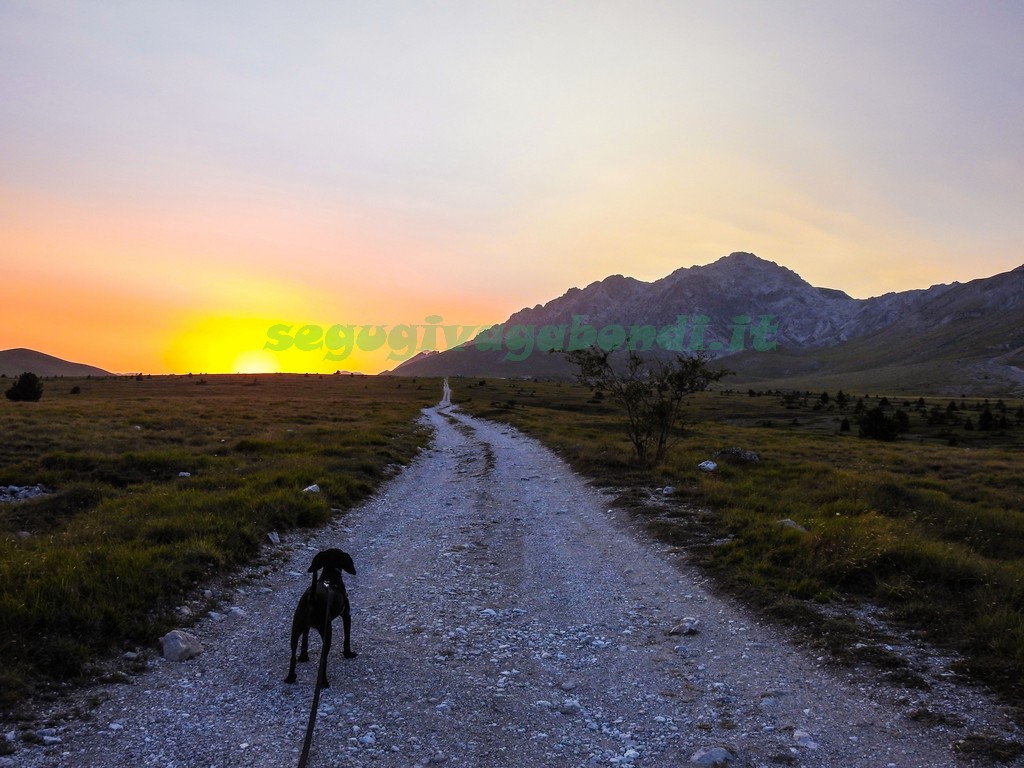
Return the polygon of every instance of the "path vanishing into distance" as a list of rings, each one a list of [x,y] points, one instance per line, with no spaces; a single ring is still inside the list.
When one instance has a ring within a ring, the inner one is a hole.
[[[286,685],[290,619],[315,551],[340,546],[352,555],[359,574],[345,577],[352,606],[354,660],[341,657],[339,619],[329,663],[330,688],[322,692],[309,766],[633,766],[637,768],[699,765],[899,768],[976,765],[954,754],[952,743],[986,733],[1013,737],[1005,715],[979,692],[953,686],[941,691],[902,691],[856,671],[836,668],[713,590],[677,550],[647,539],[608,496],[581,479],[550,451],[510,427],[470,418],[446,404],[423,412],[435,435],[432,445],[372,498],[320,532],[290,538],[268,554],[270,564],[222,595],[221,620],[204,619],[189,629],[206,647],[202,656],[174,664],[151,653],[149,670],[122,683],[97,686],[73,697],[83,712],[77,717],[52,715],[45,745],[21,745],[0,766],[284,767],[298,763],[314,689],[320,638],[311,637],[311,663],[299,665],[297,684]],[[914,710],[956,715],[912,719]]]

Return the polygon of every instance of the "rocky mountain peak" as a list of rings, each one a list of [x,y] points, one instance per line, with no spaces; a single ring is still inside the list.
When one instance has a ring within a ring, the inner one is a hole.
[[[839,290],[813,286],[790,269],[747,252],[736,251],[709,264],[681,268],[651,283],[616,274],[581,288],[571,288],[560,297],[514,314],[503,325],[505,329],[568,329],[583,323],[597,330],[620,328],[630,335],[646,328],[679,328],[689,346],[697,337],[700,348],[721,357],[754,348],[755,327],[762,342],[767,332],[780,359],[798,370],[820,371],[819,355],[840,367],[874,364],[901,365],[910,362],[951,360],[968,372],[968,360],[987,358],[998,369],[972,369],[964,376],[1018,377],[1023,384],[1024,337],[1021,333],[1024,305],[1024,265],[1006,273],[961,284],[940,285],[858,300]],[[445,375],[458,371],[473,375],[566,375],[568,365],[555,355],[531,355],[528,362],[509,362],[500,349],[474,356],[444,353],[400,367],[401,374]],[[745,357],[755,369],[777,358],[757,355]],[[830,350],[849,349],[849,359]],[[781,371],[783,363],[772,363]]]

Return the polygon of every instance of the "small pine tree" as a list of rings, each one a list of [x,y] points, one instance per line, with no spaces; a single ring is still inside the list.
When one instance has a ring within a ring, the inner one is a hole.
[[[898,408],[893,415],[893,420],[896,426],[898,433],[902,434],[907,432],[910,426],[909,417],[906,412]]]
[[[995,418],[987,405],[986,405],[978,418],[978,430],[987,431],[994,429],[995,425]]]
[[[15,382],[5,393],[7,398],[13,401],[38,401],[42,397],[43,389],[43,384],[36,374],[29,372],[24,372],[17,378]]]
[[[865,412],[860,422],[859,431],[859,437],[887,441],[895,441],[899,433],[899,424],[895,418],[886,414],[881,407],[877,406]]]

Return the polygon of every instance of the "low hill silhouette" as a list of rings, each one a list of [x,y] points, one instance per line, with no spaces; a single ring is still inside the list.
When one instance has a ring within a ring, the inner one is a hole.
[[[17,376],[27,371],[42,377],[64,376],[69,377],[100,376],[112,376],[110,372],[94,366],[69,361],[27,348],[16,348],[0,351],[0,374],[9,377]]]

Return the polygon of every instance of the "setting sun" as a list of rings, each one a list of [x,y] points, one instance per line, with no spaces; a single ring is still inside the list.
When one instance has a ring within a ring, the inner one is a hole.
[[[270,352],[261,350],[259,351],[247,351],[242,353],[237,356],[233,367],[235,372],[240,373],[273,373],[279,371],[278,360],[278,356]]]
[[[165,353],[165,362],[169,370],[180,373],[192,372],[201,373],[231,372],[250,373],[276,372],[281,370],[280,357],[263,349],[265,331],[270,321],[262,318],[250,317],[212,316],[192,319],[182,323],[183,330],[172,339]]]

